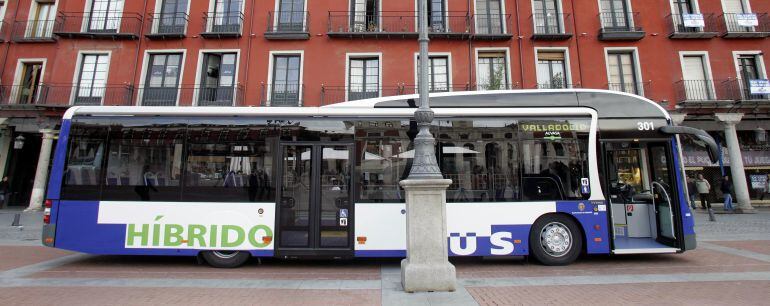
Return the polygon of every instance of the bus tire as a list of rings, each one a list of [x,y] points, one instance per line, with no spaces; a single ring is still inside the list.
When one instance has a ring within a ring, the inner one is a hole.
[[[220,268],[236,268],[244,264],[249,260],[251,256],[249,252],[243,251],[206,251],[201,254],[203,258],[207,263],[213,267]]]
[[[539,262],[544,265],[551,266],[561,266],[570,264],[576,260],[582,251],[583,243],[582,233],[574,220],[564,215],[554,214],[549,214],[540,218],[534,223],[530,232],[530,254]]]

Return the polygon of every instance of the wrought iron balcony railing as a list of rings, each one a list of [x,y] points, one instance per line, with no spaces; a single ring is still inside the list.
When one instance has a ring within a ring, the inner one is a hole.
[[[361,37],[384,38],[416,38],[418,34],[418,17],[416,12],[388,11],[377,14],[361,14],[354,12],[344,12],[329,11],[327,31],[331,37]],[[460,39],[471,37],[474,31],[471,21],[471,16],[466,12],[453,12],[449,11],[437,16],[430,16],[428,29],[430,37],[437,38],[456,38]]]
[[[303,84],[293,83],[275,83],[271,84],[262,84],[261,103],[262,106],[283,107],[298,107],[303,106],[304,101],[303,96],[305,91]]]
[[[239,37],[242,35],[242,31],[244,19],[244,14],[240,12],[208,12],[204,14],[204,28],[201,36],[208,38],[228,38]]]
[[[321,104],[326,105],[350,101],[381,97],[394,96],[405,94],[406,89],[403,85],[400,84],[396,85],[391,85],[379,86],[375,85],[371,86],[335,86],[321,85]]]
[[[479,40],[504,40],[512,38],[513,34],[510,34],[510,24],[511,14],[477,14],[473,16],[473,26],[474,30],[473,34],[473,38]]]
[[[640,25],[641,21],[640,14],[637,12],[612,11],[600,12],[598,16],[600,23],[600,31],[599,40],[639,40],[645,37],[645,33]]]
[[[564,89],[581,88],[581,84],[572,84],[560,82],[553,82],[551,83],[538,83],[536,86],[537,89]]]
[[[735,90],[729,80],[682,80],[674,83],[677,96],[677,101],[681,103],[696,102],[730,101],[735,99]]]
[[[71,38],[98,38],[121,39],[138,39],[141,33],[142,19],[141,15],[134,13],[127,13],[116,11],[96,11],[87,13],[80,13],[60,12],[56,19],[52,34],[62,37]]]
[[[434,84],[429,90],[430,93],[450,92],[461,91],[471,91],[473,88],[472,84],[468,83],[462,84]],[[418,89],[419,91],[418,85],[414,84],[415,85],[403,85],[403,92],[400,94],[419,94]]]
[[[137,90],[137,94],[140,105],[145,106],[218,106],[222,107],[227,106],[239,106],[243,105],[244,90],[243,86],[239,85],[233,86],[190,85],[189,85],[182,85],[174,87],[155,87],[149,86],[141,87]]]
[[[721,35],[726,38],[761,38],[770,36],[770,17],[765,13],[751,13],[745,14],[725,13],[719,17],[722,21]]]
[[[60,85],[48,84],[43,84],[36,86],[0,86],[0,105],[9,105],[22,106],[27,105],[67,107],[73,105],[131,105],[131,98],[133,91],[132,86],[122,85],[90,86],[73,84],[64,84]]]
[[[145,37],[152,39],[164,39],[183,38],[186,36],[189,19],[189,15],[180,11],[179,13],[168,13],[150,14],[147,19],[146,32]]]
[[[309,39],[309,12],[303,11],[273,11],[268,13],[268,22],[265,34],[265,39],[282,40],[304,40]]]
[[[534,28],[533,39],[548,40],[560,40],[569,39],[573,34],[571,18],[570,14],[551,12],[548,13],[538,13],[531,16]]]
[[[615,91],[623,92],[645,97],[647,98],[651,98],[651,80],[646,82],[635,82],[613,83],[609,83],[607,86],[608,90]]]
[[[12,41],[17,42],[51,42],[55,41],[53,34],[53,29],[55,24],[55,20],[28,20],[24,21],[18,21],[14,22],[12,32]]]
[[[718,32],[718,27],[716,17],[712,14],[671,14],[666,17],[670,29],[669,38],[695,39],[712,38],[717,36]]]
[[[736,79],[731,79],[724,82],[725,86],[729,88],[732,95],[732,99],[737,101],[744,102],[759,102],[766,103],[770,102],[770,94],[759,93],[756,88],[752,88],[751,83],[753,82],[750,80]]]

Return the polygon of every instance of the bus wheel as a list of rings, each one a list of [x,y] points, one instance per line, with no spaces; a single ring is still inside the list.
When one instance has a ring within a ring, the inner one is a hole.
[[[575,222],[571,219],[565,216],[555,214],[544,216],[536,221],[531,230],[530,235],[530,253],[536,260],[544,265],[553,266],[567,265],[575,261],[581,252],[583,241],[581,232]]]
[[[218,268],[235,268],[240,266],[247,262],[251,257],[249,253],[244,251],[206,251],[202,252],[202,256],[207,263],[212,266]]]

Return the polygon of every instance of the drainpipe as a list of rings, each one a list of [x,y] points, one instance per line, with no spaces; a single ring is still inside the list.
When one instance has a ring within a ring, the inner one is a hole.
[[[247,86],[249,79],[250,57],[252,46],[252,42],[253,38],[251,33],[254,28],[253,28],[255,16],[254,14],[255,4],[254,0],[252,0],[251,3],[250,24],[249,28],[248,43],[246,59],[245,76],[244,82]],[[276,12],[273,12],[273,18],[276,18],[275,15]],[[305,23],[308,23],[306,18]],[[244,89],[248,91],[248,88]],[[306,24],[306,26],[310,26],[308,25]],[[304,13],[307,14],[307,12]]]
[[[524,88],[525,78],[524,70],[523,65],[523,44],[521,36],[520,13],[519,0],[515,0],[516,12],[517,35],[519,55],[520,70],[519,68],[520,73],[521,87]]]
[[[128,105],[131,105],[135,99],[134,95],[138,93],[138,90],[135,90],[133,84],[137,84],[136,79],[138,72],[140,55],[142,43],[144,39],[142,36],[144,33],[145,18],[147,7],[147,0],[144,0],[143,8],[140,16],[141,20],[140,25],[139,41],[137,45],[136,53],[135,58],[135,62],[133,76],[129,85],[132,87],[131,98]]]
[[[472,45],[473,39],[468,38],[468,72],[469,78],[467,83],[466,90],[471,90],[473,82],[473,71],[474,71],[473,52]],[[474,27],[475,31],[475,24],[472,13],[471,8],[471,0],[468,0],[467,3],[468,27]]]
[[[582,58],[580,51],[580,33],[578,33],[577,29],[577,25],[575,9],[575,1],[571,0],[572,13],[573,17],[573,32],[575,32],[575,39],[577,52],[578,66],[578,70],[580,78],[580,84],[582,88],[583,86],[583,82],[584,82],[583,78],[581,58]]]
[[[2,73],[5,72],[5,69],[7,62],[8,55],[10,48],[11,43],[9,39],[6,43],[5,53],[3,57],[3,61],[2,66],[0,69],[0,84],[2,84]],[[21,5],[21,3],[17,1],[13,16],[12,21],[16,20],[19,8]],[[0,16],[0,21],[4,21],[4,16]],[[5,26],[9,26],[11,25],[7,25]]]

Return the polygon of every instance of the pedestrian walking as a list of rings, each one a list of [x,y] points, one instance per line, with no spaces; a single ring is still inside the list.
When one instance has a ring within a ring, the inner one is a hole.
[[[698,174],[697,178],[695,181],[695,185],[699,195],[701,203],[701,207],[704,209],[711,208],[711,205],[708,200],[708,196],[711,190],[711,186],[709,182],[704,178],[703,174]]]
[[[691,209],[695,209],[697,208],[696,201],[697,193],[698,195],[697,189],[695,183],[695,178],[688,176],[687,179],[687,183],[688,197]]]
[[[721,190],[724,196],[724,210],[727,211],[733,211],[733,204],[732,206],[733,200],[732,194],[733,188],[732,183],[730,179],[729,175],[725,175],[723,178],[721,185]]]
[[[6,206],[6,201],[10,196],[10,191],[9,193],[10,187],[9,178],[6,176],[1,179],[0,181],[0,208],[1,208]]]

